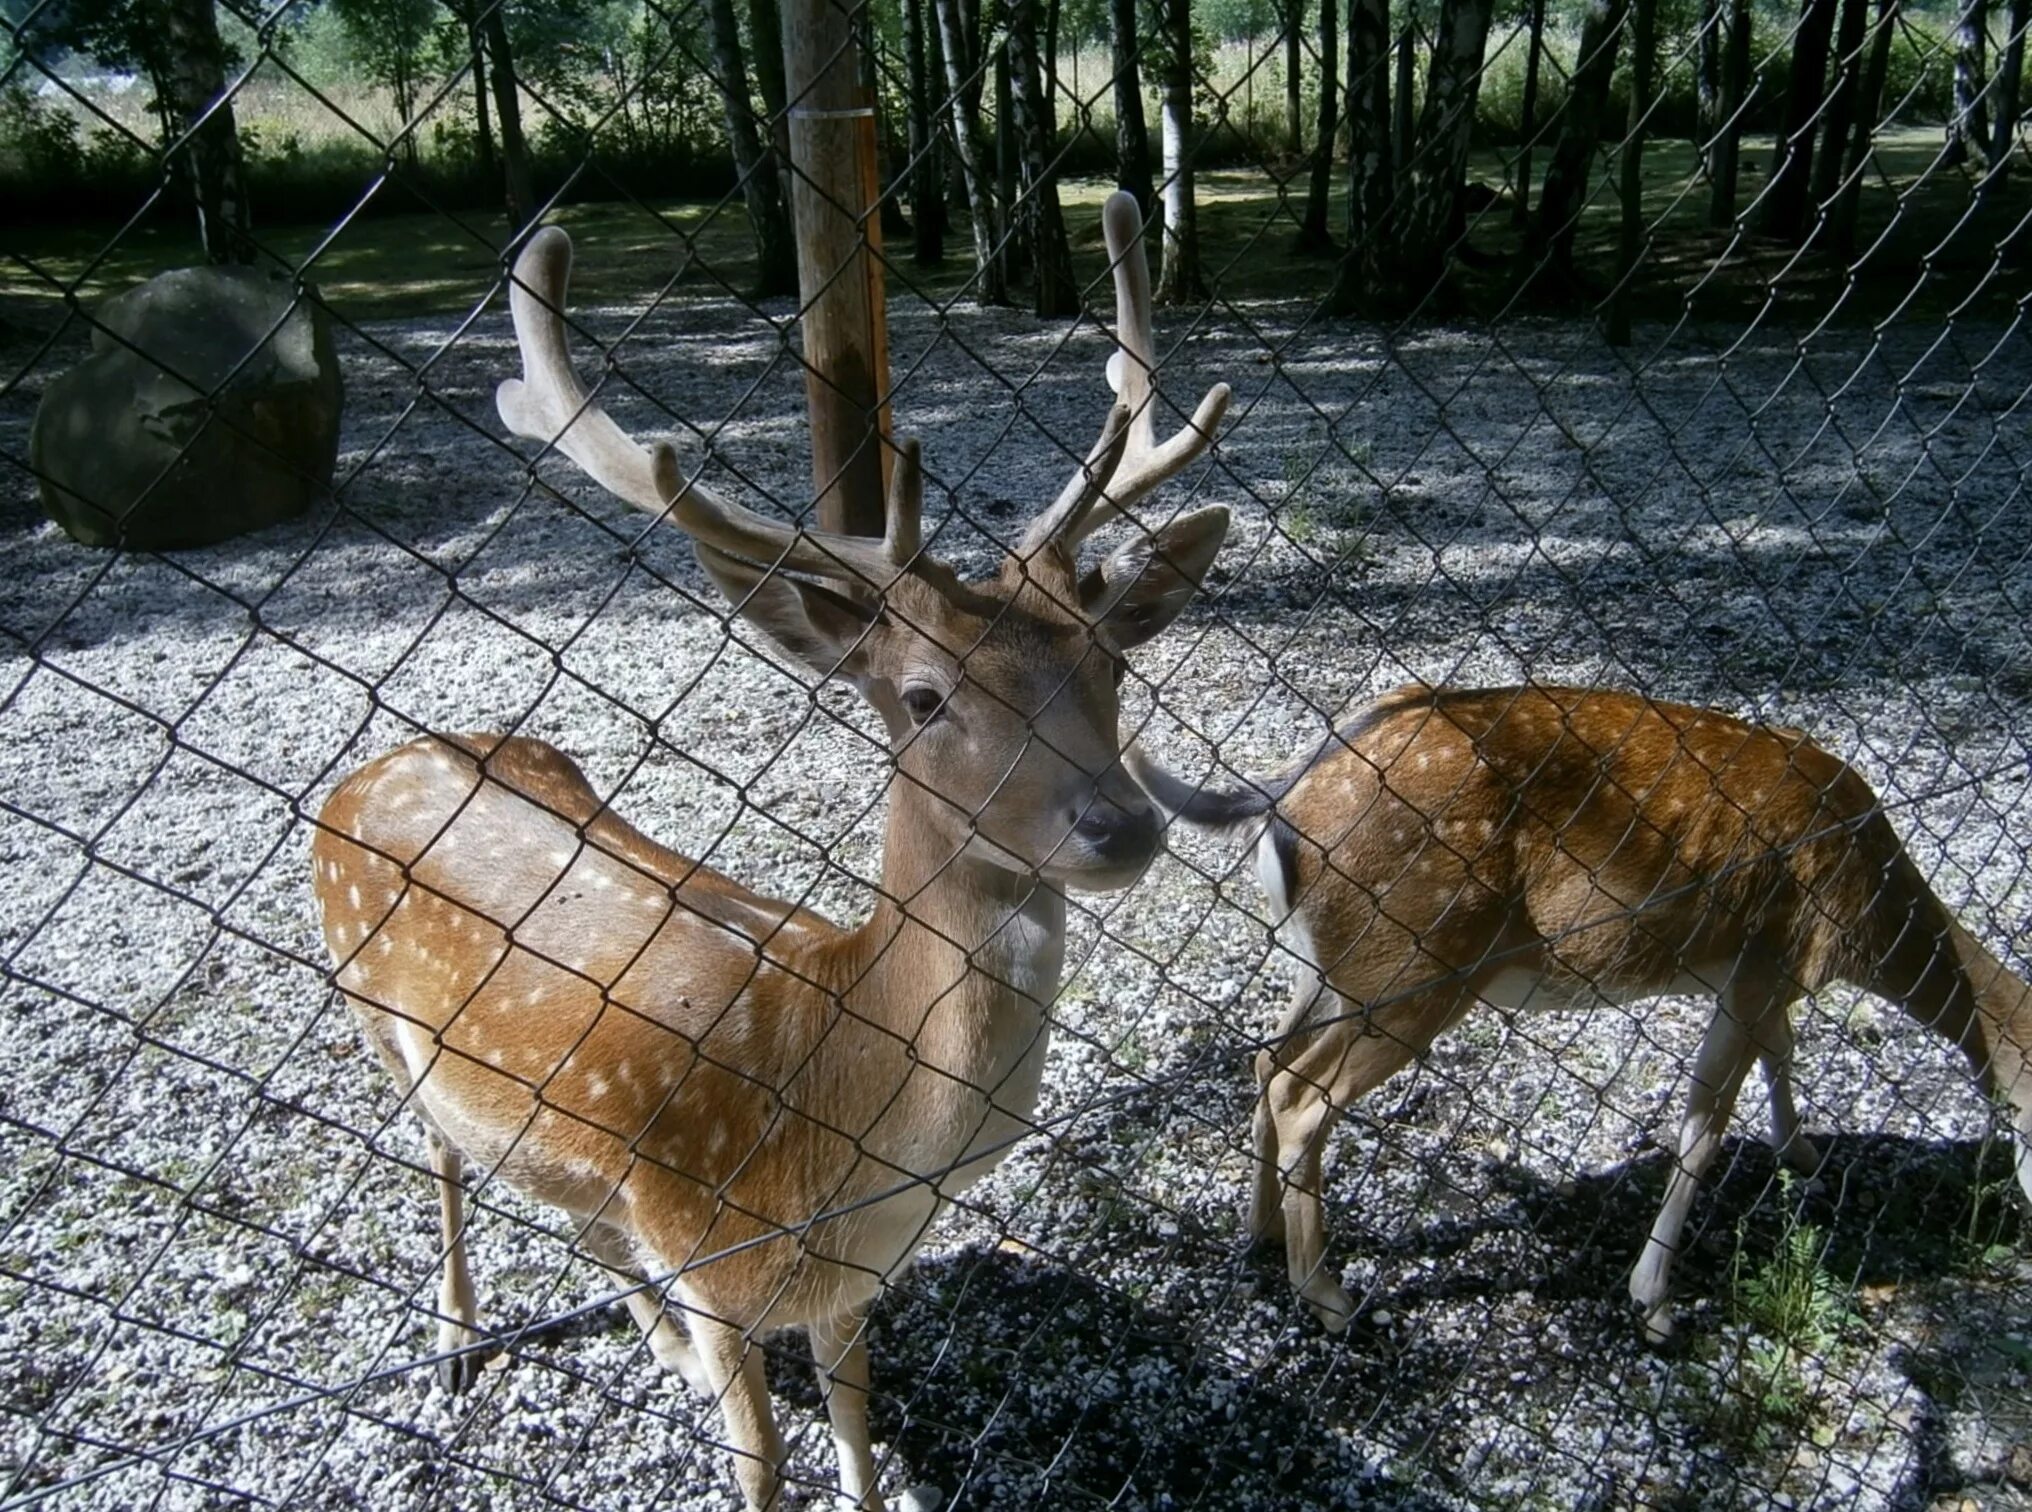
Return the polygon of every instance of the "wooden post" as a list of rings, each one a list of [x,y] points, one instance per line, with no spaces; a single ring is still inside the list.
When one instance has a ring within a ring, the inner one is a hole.
[[[783,42],[788,90],[793,216],[797,245],[802,334],[818,523],[824,529],[871,535],[883,533],[886,456],[888,365],[877,199],[874,110],[861,81],[852,6],[869,0],[782,0]]]

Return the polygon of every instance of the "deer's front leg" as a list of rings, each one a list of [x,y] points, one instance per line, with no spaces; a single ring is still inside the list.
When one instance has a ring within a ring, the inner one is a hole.
[[[870,1512],[884,1512],[884,1503],[878,1491],[868,1423],[869,1353],[866,1338],[866,1306],[856,1306],[808,1329],[821,1390],[832,1428],[838,1460],[842,1503]]]
[[[773,1419],[760,1343],[750,1339],[742,1330],[693,1310],[687,1313],[695,1343],[711,1389],[718,1402],[727,1437],[726,1447],[735,1457],[737,1476],[750,1512],[777,1512],[782,1485],[781,1471],[786,1451]]]

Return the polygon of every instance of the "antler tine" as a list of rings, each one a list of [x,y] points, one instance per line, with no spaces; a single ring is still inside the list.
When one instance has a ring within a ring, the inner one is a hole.
[[[1070,537],[1074,545],[1087,533],[1079,528],[1089,509],[1103,496],[1122,459],[1129,438],[1130,410],[1120,401],[1112,406],[1097,441],[1054,503],[1032,520],[1017,548],[1017,555],[1026,559],[1067,532],[1078,532]]]
[[[571,363],[563,320],[572,256],[570,238],[559,228],[546,227],[532,236],[516,260],[510,291],[511,314],[525,377],[505,379],[497,388],[497,409],[510,431],[553,447],[571,459],[598,484],[633,507],[662,517],[680,493],[711,495],[699,484],[686,485],[673,448],[662,441],[647,449],[636,442],[588,395]]]
[[[1228,405],[1232,393],[1225,383],[1217,384],[1206,393],[1187,426],[1160,445],[1155,441],[1156,350],[1148,269],[1142,245],[1143,221],[1134,196],[1118,191],[1103,205],[1103,230],[1115,285],[1117,350],[1107,362],[1108,381],[1130,417],[1123,459],[1095,507],[1062,522],[1061,542],[1071,548],[1205,453]]]
[[[923,492],[922,445],[916,438],[907,438],[898,445],[886,503],[884,548],[891,562],[906,563],[920,553]]]
[[[949,566],[920,550],[922,474],[917,442],[904,443],[892,483],[885,538],[879,541],[845,534],[809,531],[758,514],[683,476],[674,448],[664,441],[645,447],[631,438],[588,394],[570,360],[563,319],[572,255],[570,238],[557,227],[546,227],[531,237],[516,261],[509,299],[525,376],[504,380],[497,389],[497,409],[512,432],[554,447],[580,466],[594,481],[633,507],[669,520],[706,545],[750,561],[861,583],[880,593],[906,573],[923,580],[962,607],[978,610],[980,603]]]

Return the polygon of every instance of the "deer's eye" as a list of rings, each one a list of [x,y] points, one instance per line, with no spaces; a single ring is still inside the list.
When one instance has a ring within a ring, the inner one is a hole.
[[[906,711],[914,724],[921,727],[940,716],[945,702],[945,694],[939,689],[929,685],[919,684],[906,687],[902,694],[902,701]]]

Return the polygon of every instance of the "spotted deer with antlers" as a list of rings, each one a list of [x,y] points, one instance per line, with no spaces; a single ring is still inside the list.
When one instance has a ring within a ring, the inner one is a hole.
[[[1750,1063],[1761,1061],[1769,1087],[1773,1147],[1789,1165],[1810,1175],[1822,1157],[1801,1130],[1789,1081],[1795,1001],[1842,980],[1887,999],[1961,1050],[1983,1090],[2011,1108],[2019,1135],[2018,1179],[2032,1199],[2032,987],[1973,938],[1934,895],[1862,777],[1800,733],[1620,692],[1535,686],[1490,690],[1405,688],[1371,705],[1285,776],[1228,791],[1193,787],[1132,750],[1130,768],[1166,810],[1201,826],[1260,828],[1256,865],[1282,945],[1296,958],[1299,980],[1283,1023],[1258,1059],[1250,1233],[1284,1241],[1292,1286],[1329,1329],[1345,1328],[1354,1304],[1325,1266],[1321,1155],[1337,1118],[1480,1002],[1512,1011],[1566,1009],[1680,993],[1718,1001],[1696,1055],[1663,1203],[1630,1280],[1630,1293],[1653,1342],[1671,1334],[1670,1273],[1698,1183],[1714,1156]]]
[[[1116,401],[1097,445],[990,580],[970,582],[923,547],[918,448],[898,450],[881,540],[804,530],[749,510],[684,477],[668,444],[638,445],[587,395],[568,358],[563,317],[571,247],[560,230],[539,232],[518,259],[510,304],[526,376],[501,384],[498,408],[510,429],[564,454],[616,497],[682,529],[735,612],[821,676],[848,679],[881,716],[893,755],[881,878],[871,918],[854,930],[750,890],[658,844],[607,808],[568,756],[527,737],[427,736],[374,761],[341,783],[323,810],[313,848],[316,893],[339,987],[427,1134],[442,1216],[441,1377],[453,1388],[471,1381],[481,1353],[460,1183],[470,1169],[564,1210],[586,1251],[620,1279],[657,1360],[717,1399],[747,1503],[777,1505],[784,1452],[766,1392],[760,1336],[788,1326],[808,1329],[849,1501],[880,1508],[867,1421],[866,1312],[880,1288],[907,1263],[942,1204],[995,1166],[1032,1119],[1060,975],[1069,889],[1120,889],[1139,876],[1161,846],[1160,815],[1120,763],[1117,690],[1125,652],[1166,628],[1198,588],[1228,529],[1219,506],[1184,514],[1081,570],[1081,542],[1204,453],[1229,401],[1224,384],[1209,392],[1183,430],[1158,442],[1149,282],[1134,200],[1117,194],[1103,210],[1117,306]]]

